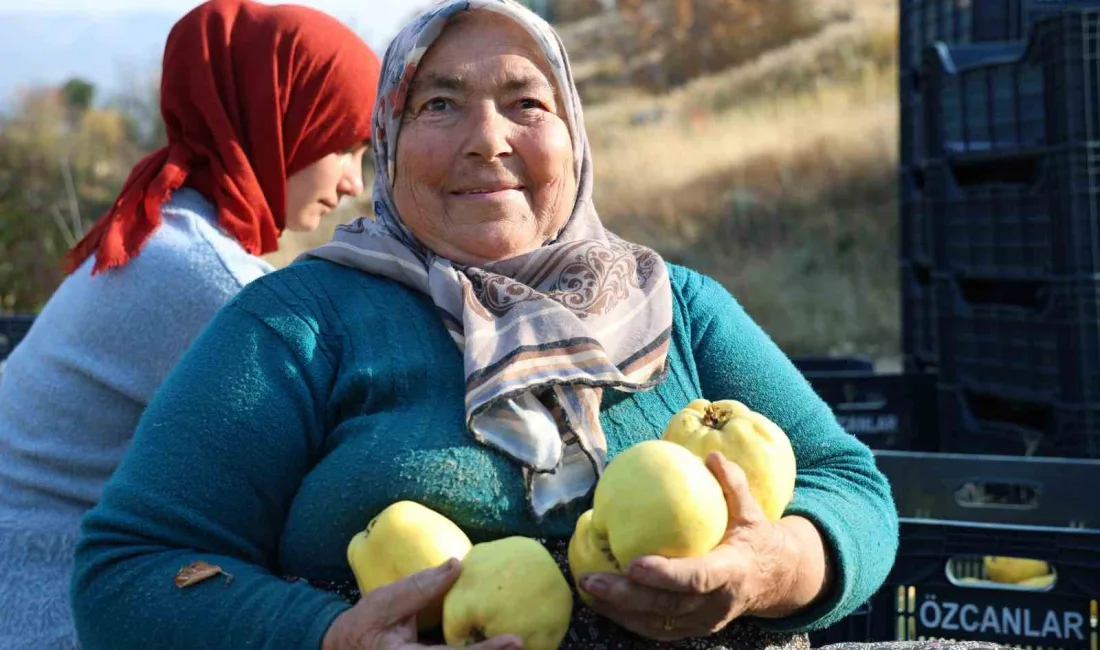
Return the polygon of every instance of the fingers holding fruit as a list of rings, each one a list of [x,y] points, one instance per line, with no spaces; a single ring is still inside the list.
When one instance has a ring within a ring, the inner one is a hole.
[[[604,574],[592,574],[582,578],[579,588],[582,594],[588,594],[586,601],[593,610],[623,627],[643,636],[660,641],[670,641],[710,634],[717,630],[722,617],[706,595],[675,593],[643,586],[622,575]]]
[[[705,459],[706,465],[720,485],[726,502],[728,519],[726,535],[724,539],[728,538],[747,527],[769,527],[776,522],[767,515],[753,492],[747,475],[741,466],[727,459],[722,452],[712,452]]]
[[[581,577],[590,573],[621,574],[634,558],[654,554],[670,557],[690,557],[705,554],[721,541],[727,526],[727,508],[721,487],[698,457],[679,445],[662,440],[650,440],[625,449],[607,466],[596,486],[592,509],[579,518],[569,546],[569,565],[575,581],[579,584]]]
[[[643,585],[625,576],[609,574],[591,574],[582,578],[580,587],[593,597],[593,602],[606,609],[617,609],[626,614],[660,618],[669,617],[675,618],[688,616],[704,608],[707,603],[705,594],[675,592]]]
[[[770,518],[762,507],[742,466],[727,459],[720,450],[706,455],[706,465],[721,487],[727,507],[727,528],[721,540],[712,551],[700,556],[675,558],[657,554],[635,558],[627,568],[628,579],[641,586],[674,594],[704,595],[706,604],[702,609],[708,614],[694,623],[698,626],[715,626],[719,629],[738,617],[766,609],[778,593],[784,593],[791,578],[790,567],[786,566],[793,554],[788,536],[780,524]]]
[[[705,555],[720,543],[727,530],[728,509],[722,488],[701,459],[682,446],[667,441],[653,440],[634,445],[620,453],[606,468],[596,487],[592,509],[579,519],[569,546],[569,566],[583,601],[599,613],[634,632],[658,641],[687,638],[712,627],[713,621],[695,617],[693,626],[667,629],[666,619],[694,615],[706,604],[701,594],[664,592],[639,585],[623,573],[636,558],[655,555],[667,558],[689,558]]]
[[[569,563],[582,600],[595,611],[639,635],[662,641],[709,635],[768,600],[768,590],[784,588],[775,583],[788,575],[781,564],[790,558],[786,536],[778,521],[794,495],[795,457],[787,435],[771,421],[733,399],[716,402],[695,399],[671,419],[661,440],[643,442],[622,452],[609,464],[597,485],[592,509],[579,519],[569,546]]]
[[[371,520],[364,530],[354,536],[347,546],[347,558],[361,593],[365,594],[405,577],[415,575],[424,570],[443,565],[450,558],[463,559],[472,547],[470,540],[460,528],[443,515],[418,503],[406,500],[393,503]],[[439,626],[442,619],[443,596],[441,594],[417,615],[418,630],[423,631]]]
[[[706,460],[707,467],[714,475],[722,489],[728,509],[728,524],[721,541],[709,552],[701,556],[674,558],[657,555],[642,556],[634,559],[627,568],[627,578],[640,585],[673,594],[704,596],[715,594],[730,586],[744,599],[748,587],[763,588],[760,579],[752,580],[754,570],[762,570],[774,564],[783,546],[784,534],[774,522],[768,520],[760,506],[753,497],[745,474],[739,466],[729,461],[719,451],[709,455]]]
[[[754,612],[769,603],[768,590],[782,590],[788,573],[783,565],[789,557],[782,528],[768,520],[757,505],[743,506],[748,493],[744,475],[732,464],[716,454],[709,459],[727,492],[730,508],[730,522],[725,537],[712,551],[697,557],[670,558],[656,555],[638,557],[629,564],[624,575],[598,574],[581,578],[581,590],[590,594],[594,610],[628,629],[656,640],[668,640],[713,634],[741,616]]]
[[[718,630],[737,618],[747,615],[759,615],[769,608],[778,595],[787,592],[792,573],[789,565],[793,556],[786,536],[781,526],[768,521],[762,515],[758,525],[732,526],[726,538],[712,551],[703,556],[691,558],[670,558],[651,556],[639,558],[632,563],[627,574],[628,579],[640,588],[654,590],[703,603],[691,614],[681,622],[688,628]]]
[[[465,533],[445,516],[413,501],[399,501],[388,506],[348,543],[347,557],[363,596],[357,605],[337,618],[325,639],[323,650],[402,648],[408,650],[426,647],[417,644],[418,633],[440,626],[449,647],[501,650],[509,649],[552,650],[559,646],[568,629],[573,602],[569,585],[549,552],[535,539],[517,536],[472,545]]]
[[[440,566],[422,571],[386,584],[365,594],[356,605],[342,613],[335,619],[323,639],[322,650],[420,650],[426,647],[417,643],[417,617],[445,596],[459,578],[462,568],[458,560],[450,559]],[[522,640],[515,636],[499,636],[471,646],[480,650],[520,650],[523,646]]]

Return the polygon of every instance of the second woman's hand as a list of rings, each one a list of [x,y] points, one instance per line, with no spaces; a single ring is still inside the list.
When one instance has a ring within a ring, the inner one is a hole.
[[[321,650],[426,650],[430,647],[418,643],[416,615],[447,592],[461,574],[461,562],[452,559],[439,567],[426,570],[372,591],[362,597],[358,603],[338,616],[333,622],[324,638]],[[470,650],[522,650],[522,640],[514,636],[500,636],[466,647]]]

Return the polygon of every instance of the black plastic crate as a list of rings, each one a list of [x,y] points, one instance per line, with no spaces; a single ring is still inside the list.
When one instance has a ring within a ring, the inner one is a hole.
[[[940,451],[967,454],[997,454],[1019,456],[1048,456],[1068,458],[1100,458],[1100,405],[1057,402],[1051,403],[1030,402],[979,393],[952,385],[940,385],[938,400]]]
[[[1100,513],[1090,501],[1073,495],[1094,494],[1100,489],[1100,462],[1057,459],[1017,459],[977,455],[966,456],[875,451],[877,464],[890,481],[900,520],[900,545],[896,562],[882,589],[855,613],[830,628],[810,635],[814,645],[848,642],[942,639],[984,641],[1006,646],[1087,650],[1097,647],[1097,602],[1100,598]],[[1027,558],[1048,562],[1054,573],[1053,584],[1045,588],[993,583],[985,573],[982,558],[988,556]],[[1029,495],[1029,503],[999,497]],[[982,496],[963,505],[963,497]],[[997,491],[998,485],[1014,489]]]
[[[874,449],[903,449],[932,450],[937,445],[935,409],[935,377],[927,374],[878,374],[868,371],[851,371],[847,372],[803,372],[814,389],[831,408],[844,429]]]
[[[792,363],[804,374],[809,375],[855,373],[861,374],[874,372],[874,363],[872,359],[866,356],[800,356],[791,358]]]
[[[916,166],[924,163],[927,158],[926,148],[927,142],[924,125],[926,119],[923,95],[921,89],[921,77],[917,71],[900,71],[899,76],[899,160],[903,167]]]
[[[924,167],[900,167],[899,174],[899,195],[900,257],[904,262],[928,266],[932,266],[933,232],[928,212],[927,191]]]
[[[1100,281],[1094,277],[1025,281],[976,280],[940,275],[935,278],[939,342],[939,373],[942,382],[982,394],[1039,403],[1100,403]]]
[[[1049,154],[1050,174],[1054,191],[1048,196],[1052,218],[1052,267],[1060,275],[1087,274],[1100,274],[1100,142],[1081,146],[1069,146]],[[1100,116],[1100,103],[1092,109]],[[1100,76],[1096,80],[1100,85]]]
[[[901,268],[902,310],[902,347],[903,355],[914,363],[914,369],[938,366],[939,355],[938,348],[938,326],[936,305],[931,273],[928,268],[919,265],[903,264]]]
[[[929,165],[925,171],[927,194],[925,201],[934,242],[933,253],[937,269],[975,277],[998,278],[1022,278],[1047,277],[1063,269],[1055,269],[1067,261],[1054,237],[1051,214],[1055,184],[1050,177],[1054,163],[1052,155],[1023,157],[992,162],[945,161],[939,164]]]
[[[34,319],[33,315],[14,315],[10,316],[0,316],[0,361],[4,360],[24,337],[30,329]]]
[[[1048,142],[1055,144],[1100,140],[1100,9],[1062,12],[1036,23],[1034,37],[1044,64],[1045,84],[1054,91],[1046,95],[1047,130]],[[1100,2],[1092,2],[1093,6],[1100,7]]]
[[[900,9],[900,28],[899,33],[900,67],[903,72],[919,67],[924,48],[938,41],[957,44],[999,41],[1026,40],[1035,22],[1071,8],[1100,6],[1099,0],[903,0]]]
[[[1050,457],[1025,457],[991,454],[918,453],[904,451],[874,450],[877,467],[892,481],[892,491],[900,516],[991,523],[1009,523],[1036,526],[1067,526],[1100,530],[1100,509],[1079,499],[1081,492],[1089,488],[1100,491],[1100,460]]]
[[[911,519],[903,519],[899,554],[884,591],[875,596],[868,616],[871,640],[921,640],[939,638],[995,642],[1007,646],[1057,648],[1064,650],[1086,650],[1093,647],[1095,601],[1100,598],[1100,530],[1022,526]],[[1057,581],[1051,589],[1042,591],[981,581],[967,584],[962,578],[980,578],[965,567],[979,565],[984,555],[1025,558],[1046,561],[1057,570]]]
[[[932,256],[937,270],[969,277],[992,279],[1041,279],[1045,277],[1100,274],[1100,144],[1048,148],[1033,154],[992,159],[951,159],[923,168],[925,191],[923,201],[933,241]]]
[[[949,155],[1000,152],[1019,153],[1047,145],[1044,98],[1045,92],[1043,68],[1036,47],[1029,47],[1025,41],[971,45],[952,45],[937,43],[925,52],[926,83],[925,118],[928,156],[941,159]]]
[[[1100,114],[1097,110],[1097,77],[1100,71],[1100,8],[1058,12],[1036,23],[1030,41],[965,45],[934,44],[924,51],[925,129],[929,158],[968,154],[987,155],[994,153],[1022,154],[1033,148],[1082,143],[1100,139]]]

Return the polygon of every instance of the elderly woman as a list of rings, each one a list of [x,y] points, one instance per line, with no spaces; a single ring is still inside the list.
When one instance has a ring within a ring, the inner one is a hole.
[[[578,606],[565,646],[577,648],[756,648],[806,645],[804,631],[836,621],[868,598],[884,580],[896,551],[897,521],[888,486],[867,448],[846,433],[791,363],[720,285],[604,230],[592,201],[593,169],[581,109],[563,46],[547,24],[511,0],[451,0],[433,8],[405,28],[386,53],[373,124],[375,215],[340,228],[333,241],[249,285],[220,311],[165,383],[143,417],[130,452],[84,524],[71,596],[85,650],[164,648],[418,648],[414,616],[454,582],[461,567],[450,563],[359,597],[344,553],[350,538],[388,504],[409,498],[447,515],[476,542],[516,534],[540,538],[559,558],[606,462],[629,445],[659,437],[671,416],[693,398],[739,399],[774,420],[790,437],[800,466],[795,497],[781,521],[770,523],[756,509],[736,510],[726,540],[708,556],[692,559],[639,558],[625,575],[588,575],[578,585],[594,597],[594,610]],[[202,560],[228,574],[181,588],[173,584],[181,567]],[[746,495],[745,476],[718,456],[709,465],[731,495]],[[482,649],[520,648],[516,638],[500,636],[477,645]]]

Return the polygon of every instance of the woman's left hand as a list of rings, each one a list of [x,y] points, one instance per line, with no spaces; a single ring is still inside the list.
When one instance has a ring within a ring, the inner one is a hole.
[[[729,522],[724,538],[713,551],[701,557],[673,559],[651,556],[636,558],[628,567],[625,575],[606,573],[589,574],[581,579],[581,587],[593,597],[593,610],[641,636],[660,641],[671,641],[709,635],[721,630],[731,621],[743,615],[767,616],[774,613],[794,587],[798,574],[799,552],[785,526],[768,520],[750,492],[746,477],[741,468],[718,453],[711,453],[706,464],[722,485],[728,506]]]

